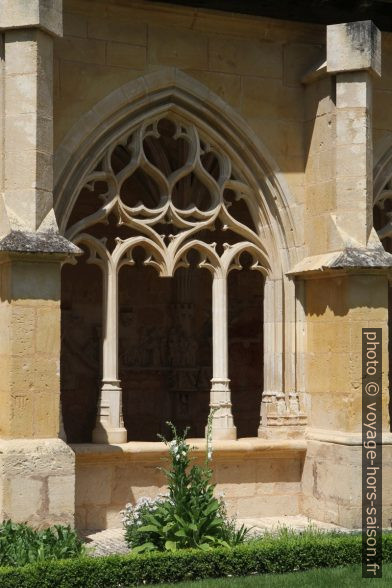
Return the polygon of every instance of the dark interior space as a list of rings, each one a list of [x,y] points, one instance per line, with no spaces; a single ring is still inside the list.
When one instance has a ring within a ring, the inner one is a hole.
[[[125,266],[119,272],[119,375],[123,391],[123,412],[129,440],[156,441],[158,434],[169,434],[165,421],[170,421],[181,430],[189,426],[189,437],[203,437],[209,409],[210,380],[212,376],[212,346],[211,297],[212,275],[207,271],[194,267],[178,269],[173,278],[160,278],[154,268],[146,267],[139,260],[134,267]],[[65,264],[62,277],[62,329],[61,388],[64,426],[69,442],[90,442],[96,414],[101,374],[102,279],[100,268],[86,263],[86,255],[74,266]],[[260,273],[247,269],[230,272],[228,283],[229,309],[229,365],[234,419],[239,437],[257,436],[262,388],[262,319],[263,281]]]

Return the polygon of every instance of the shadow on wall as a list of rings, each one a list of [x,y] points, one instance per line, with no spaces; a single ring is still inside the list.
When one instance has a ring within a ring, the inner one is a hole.
[[[307,317],[311,319],[315,317],[329,316],[331,320],[336,316],[343,317],[357,313],[359,318],[367,318],[362,314],[366,312],[366,308],[379,309],[388,309],[388,298],[387,281],[385,277],[373,275],[371,279],[374,281],[374,287],[369,289],[369,276],[365,274],[363,275],[349,275],[338,277],[332,277],[330,276],[326,279],[314,280],[310,279],[306,281],[305,310]]]
[[[212,302],[211,298],[212,280],[209,272],[198,269],[194,263],[187,269],[179,268],[173,278],[160,278],[155,269],[143,265],[144,255],[139,258],[135,252],[136,266],[124,266],[119,273],[119,375],[123,392],[123,414],[129,440],[146,441],[157,441],[157,435],[170,433],[165,423],[171,420],[180,431],[189,426],[189,437],[203,438],[208,415],[212,372]],[[102,309],[102,278],[99,268],[87,263],[85,254],[76,265],[64,265],[62,277],[62,321],[61,392],[64,427],[69,443],[89,443],[95,424],[99,390],[101,385]],[[256,437],[260,419],[260,408],[263,383],[263,278],[259,273],[248,269],[252,259],[244,256],[245,269],[231,272],[228,282],[229,342],[229,358],[233,411],[238,437]],[[218,240],[218,235],[213,232],[209,238]]]
[[[76,456],[76,525],[79,530],[99,530],[110,528],[121,527],[121,511],[127,503],[134,503],[143,496],[153,497],[166,491],[164,476],[158,468],[166,465],[164,460],[165,450],[158,453],[156,443],[135,444],[134,454],[130,449],[124,450],[119,447],[107,446],[73,446]],[[288,515],[296,515],[300,513],[301,483],[304,461],[304,452],[283,453],[261,457],[248,452],[246,458],[242,455],[226,455],[222,452],[213,454],[212,463],[216,485],[216,494],[223,492],[228,514],[240,518],[255,518]],[[198,461],[204,459],[199,453]]]

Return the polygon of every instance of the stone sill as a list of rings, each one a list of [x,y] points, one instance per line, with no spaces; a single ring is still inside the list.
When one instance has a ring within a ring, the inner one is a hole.
[[[277,457],[291,453],[306,453],[307,441],[303,439],[274,440],[254,438],[244,438],[237,440],[218,440],[213,442],[213,456],[220,458],[241,457],[258,458],[262,457],[269,458],[273,456]],[[71,444],[70,446],[75,453],[78,462],[89,462],[99,460],[106,460],[110,461],[119,459],[124,460],[140,461],[153,460],[167,456],[168,450],[164,442],[143,442],[133,441],[125,444],[110,445],[102,444]],[[196,456],[205,454],[206,446],[205,439],[188,439],[189,444],[195,449],[191,452]]]
[[[362,432],[353,433],[355,432],[349,433],[338,431],[309,428],[306,432],[305,435],[306,440],[319,442],[362,447]],[[383,430],[382,435],[382,445],[392,445],[392,433]]]

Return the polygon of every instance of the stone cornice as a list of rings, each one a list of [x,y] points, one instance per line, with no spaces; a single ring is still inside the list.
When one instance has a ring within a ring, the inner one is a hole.
[[[337,271],[370,270],[368,269],[385,271],[392,269],[392,255],[388,253],[381,247],[372,249],[358,248],[347,248],[343,250],[317,255],[306,257],[293,267],[287,274],[293,276],[298,276],[305,277],[322,273],[330,274]]]
[[[22,231],[12,231],[0,240],[0,252],[12,254],[51,254],[68,256],[69,255],[77,255],[81,253],[80,249],[58,233],[52,232],[45,233],[41,232],[33,233]]]
[[[253,458],[262,455],[269,458],[273,456],[286,455],[290,453],[305,453],[307,444],[305,439],[291,439],[270,440],[255,438],[244,438],[237,440],[216,440],[212,442],[213,452],[213,458],[223,459],[227,457],[246,457]],[[75,453],[77,461],[84,461],[88,462],[106,460],[110,461],[119,459],[144,461],[149,460],[154,460],[168,456],[168,450],[164,442],[141,442],[134,441],[124,444],[115,445],[99,444],[70,444]],[[206,439],[188,439],[193,455],[203,457],[206,450]]]
[[[62,4],[62,0],[1,0],[0,23],[0,31],[4,30],[24,28],[38,28],[54,36],[62,36],[63,32]]]

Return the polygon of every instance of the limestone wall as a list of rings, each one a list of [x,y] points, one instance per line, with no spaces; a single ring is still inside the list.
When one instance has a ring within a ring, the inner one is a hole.
[[[54,140],[57,147],[74,124],[103,98],[125,83],[166,66],[177,67],[205,85],[224,100],[240,114],[265,145],[283,174],[296,201],[291,213],[297,221],[301,243],[306,243],[305,255],[320,254],[327,249],[330,214],[335,209],[334,172],[335,127],[334,104],[334,80],[331,75],[306,86],[302,83],[303,77],[325,59],[325,26],[291,22],[175,6],[166,6],[137,1],[108,3],[102,0],[64,0],[64,37],[55,39],[54,86]],[[392,33],[382,34],[382,78],[375,81],[373,133],[376,146],[392,135],[390,100],[392,89]]]
[[[215,12],[182,7],[152,5],[147,2],[98,2],[82,0],[64,0],[64,38],[55,40],[55,145],[59,144],[67,132],[78,119],[108,94],[129,81],[166,66],[175,66],[204,84],[241,114],[264,143],[284,175],[298,203],[298,208],[292,212],[300,220],[304,201],[303,176],[305,165],[304,132],[303,123],[305,116],[305,89],[301,82],[302,76],[322,57],[325,40],[325,27]]]
[[[307,282],[307,324],[309,353],[307,359],[307,375],[306,388],[312,396],[311,410],[309,416],[309,425],[313,428],[334,431],[342,431],[360,434],[361,428],[361,381],[362,376],[361,361],[361,344],[362,328],[383,328],[383,388],[386,392],[383,396],[383,428],[388,431],[388,399],[386,391],[388,387],[387,368],[388,363],[387,348],[387,330],[388,310],[386,280],[384,276],[365,274],[354,276],[340,276],[329,279],[312,279]],[[373,287],[369,288],[370,282]]]
[[[214,443],[213,466],[217,494],[223,491],[229,515],[245,518],[251,518],[300,514],[301,478],[305,445],[304,441],[269,442],[255,439],[244,439],[240,441],[222,441]],[[168,455],[163,443],[135,442],[120,446],[84,445],[72,445],[76,455],[76,524],[79,529],[101,529],[121,526],[121,511],[128,502],[135,503],[137,499],[143,496],[155,497],[157,493],[165,491],[163,474],[157,469],[166,463],[161,459]],[[194,455],[200,459],[204,459],[203,442],[199,439],[189,443],[197,448]]]

